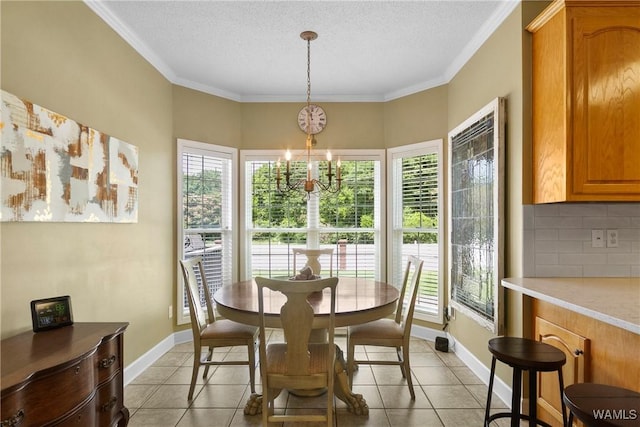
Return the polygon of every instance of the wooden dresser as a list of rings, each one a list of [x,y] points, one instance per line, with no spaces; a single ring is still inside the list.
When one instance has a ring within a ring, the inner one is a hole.
[[[36,333],[26,332],[1,341],[1,402],[0,425],[4,427],[13,426],[27,427],[32,426],[116,426],[123,427],[128,424],[129,412],[124,406],[123,385],[123,334],[129,323],[77,323],[58,329]]]

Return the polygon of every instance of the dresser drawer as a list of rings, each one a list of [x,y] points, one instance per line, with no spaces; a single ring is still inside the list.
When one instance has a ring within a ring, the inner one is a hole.
[[[61,421],[61,422],[54,425],[57,427],[83,427],[96,426],[96,410],[95,403],[96,397],[94,394],[91,399],[80,408]],[[100,426],[104,425],[108,424],[100,424]]]
[[[96,404],[96,413],[99,421],[98,425],[103,426],[110,425],[111,420],[114,420],[123,407],[123,397],[122,392],[123,388],[122,381],[122,375],[117,375],[110,381],[100,386],[97,393]]]
[[[116,372],[121,369],[120,350],[120,341],[123,335],[116,335],[118,336],[107,337],[99,346],[95,358],[97,370],[98,383],[101,383],[107,380]]]
[[[81,358],[49,370],[40,372],[30,381],[23,386],[2,396],[1,412],[3,421],[15,416],[22,419],[20,427],[39,426],[45,425],[47,421],[58,419],[68,412],[73,411],[87,399],[93,391],[95,386],[95,371],[93,363],[95,352],[91,352]]]

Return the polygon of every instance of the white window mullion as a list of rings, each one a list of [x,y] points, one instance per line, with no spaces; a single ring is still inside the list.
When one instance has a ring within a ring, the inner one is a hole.
[[[312,249],[316,249],[320,247],[319,227],[320,221],[319,204],[320,206],[320,196],[316,195],[309,196],[307,203],[307,225],[308,229],[307,236],[307,248]],[[319,170],[317,161],[313,161],[311,165],[312,178],[313,177],[317,179]]]

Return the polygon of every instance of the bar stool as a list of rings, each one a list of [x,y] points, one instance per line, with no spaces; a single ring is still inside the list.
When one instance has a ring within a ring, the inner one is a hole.
[[[568,426],[572,426],[574,416],[588,427],[628,427],[640,425],[640,393],[622,388],[608,385],[589,383],[579,383],[567,386],[563,394],[563,400],[569,410],[569,422]]]
[[[485,416],[485,427],[489,427],[490,422],[499,418],[511,417],[511,427],[518,427],[521,419],[529,421],[529,427],[540,425],[547,427],[552,427],[547,423],[537,419],[537,372],[544,372],[557,371],[561,396],[563,388],[562,366],[566,363],[565,354],[560,350],[550,345],[529,339],[513,337],[498,337],[489,340],[488,348],[492,355],[492,361]],[[512,397],[511,412],[504,412],[490,415],[491,399],[497,359],[513,368]],[[529,415],[520,414],[520,407],[522,371],[529,371],[530,375],[529,388]],[[563,426],[566,426],[566,413],[564,401],[561,400],[563,420]]]

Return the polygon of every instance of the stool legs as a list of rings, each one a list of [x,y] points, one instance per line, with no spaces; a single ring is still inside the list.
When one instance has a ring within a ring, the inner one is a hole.
[[[513,369],[512,392],[512,400],[511,423],[511,427],[519,427],[520,423],[520,411],[521,389],[521,384],[522,372],[520,368],[514,367]],[[529,423],[530,427],[535,427],[535,420],[533,424]]]
[[[529,427],[534,427],[538,425],[548,426],[548,424],[537,419],[537,377],[538,371],[530,370],[529,387],[529,414],[526,416],[520,413],[521,388],[522,376],[522,369],[513,366],[512,392],[511,413],[507,413],[490,415],[490,410],[496,363],[496,358],[492,357],[491,368],[484,422],[484,427],[490,427],[490,422],[495,419],[509,416],[511,419],[511,427],[519,427],[521,419],[529,420]],[[572,415],[570,412],[568,422],[567,420],[565,401],[561,399],[561,408],[564,427],[572,427]],[[563,381],[562,369],[558,369],[558,376],[561,397],[564,389]]]
[[[537,413],[537,371],[530,371],[529,382],[529,427],[536,427]]]
[[[568,423],[567,424],[566,407],[563,397],[564,388],[563,379],[562,369],[561,367],[558,371],[558,376],[560,393],[561,407],[563,422],[563,426],[568,427],[572,427],[572,420]]]
[[[494,379],[496,362],[496,358],[492,356],[492,362],[491,366],[490,379],[488,389],[488,393],[485,414],[485,420],[484,427],[489,427],[490,417],[490,409],[492,394],[493,383]]]

